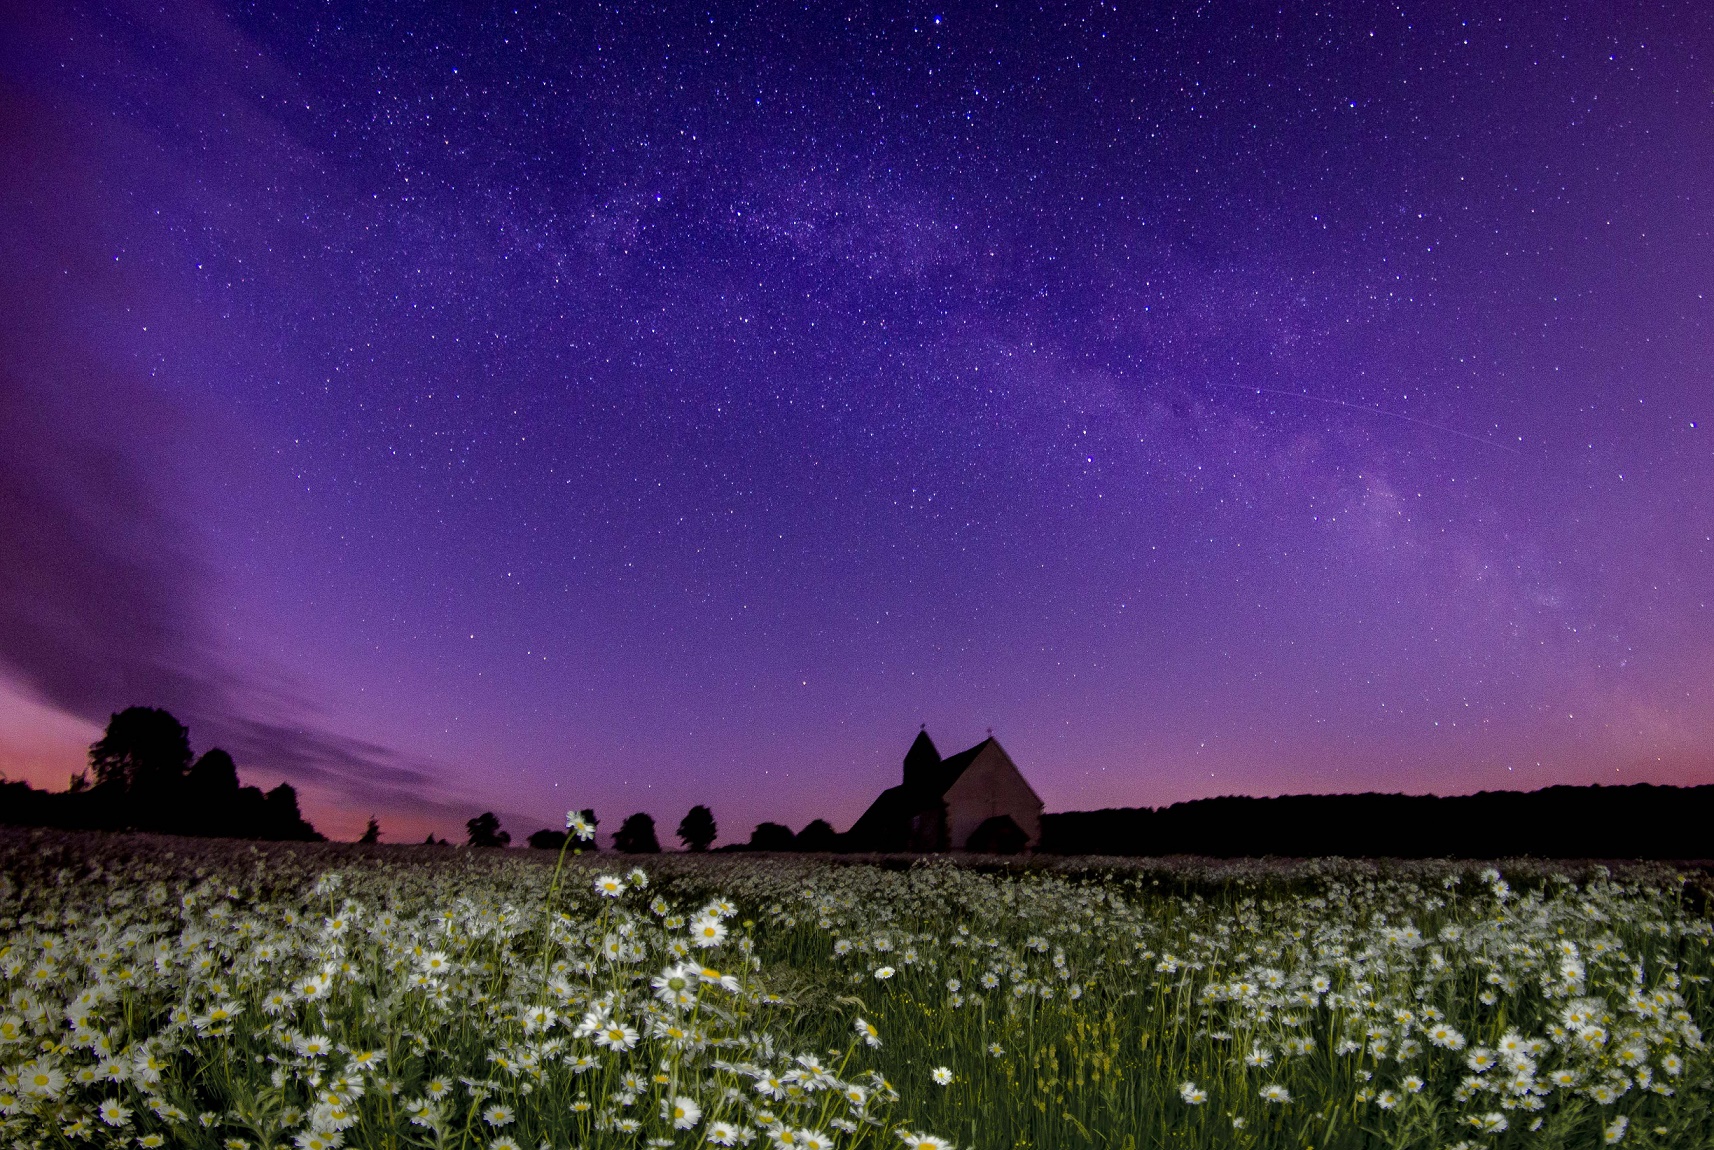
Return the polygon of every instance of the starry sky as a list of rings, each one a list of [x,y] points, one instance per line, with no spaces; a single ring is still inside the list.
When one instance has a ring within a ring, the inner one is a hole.
[[[112,3],[8,5],[0,31],[0,771],[59,788],[113,710],[165,705],[260,784],[291,780],[324,832],[353,838],[371,812],[401,842],[494,808],[516,838],[593,805],[609,831],[636,809],[670,830],[693,802],[710,803],[728,842],[761,821],[850,823],[887,784],[921,723],[949,755],[994,731],[1053,811],[1225,795],[1370,790],[1446,793],[1590,782],[1714,783],[1714,9],[1704,4],[487,5]]]

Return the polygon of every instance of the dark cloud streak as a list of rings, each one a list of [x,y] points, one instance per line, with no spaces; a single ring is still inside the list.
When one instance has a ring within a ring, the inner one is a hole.
[[[49,108],[10,99],[0,106],[0,137],[22,162],[0,186],[0,302],[8,321],[0,326],[0,674],[51,708],[98,725],[129,704],[167,707],[189,724],[198,750],[219,744],[232,751],[247,775],[274,773],[328,793],[337,803],[444,816],[466,809],[445,799],[433,767],[377,744],[340,735],[311,721],[307,700],[260,689],[257,677],[235,669],[210,623],[222,592],[186,513],[191,483],[181,459],[196,449],[182,412],[140,372],[99,358],[103,318],[128,313],[134,301],[165,290],[117,269],[86,223],[113,220],[100,201],[97,173],[61,146],[71,128]],[[74,307],[68,283],[87,297]]]
[[[0,186],[0,303],[8,320],[0,326],[0,660],[28,691],[69,714],[99,721],[114,702],[146,696],[183,705],[211,693],[195,669],[206,661],[207,636],[199,633],[207,574],[194,557],[190,533],[169,509],[170,465],[153,448],[176,421],[142,381],[98,360],[88,338],[102,330],[98,315],[124,309],[125,275],[101,249],[106,238],[79,222],[104,219],[95,175],[64,146],[71,126],[46,107],[11,98],[0,105],[0,138],[18,162]],[[71,304],[76,292],[99,292],[97,308]]]

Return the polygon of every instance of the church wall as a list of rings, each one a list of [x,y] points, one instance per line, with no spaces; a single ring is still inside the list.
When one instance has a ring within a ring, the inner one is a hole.
[[[1025,833],[1032,849],[1040,843],[1042,803],[1007,756],[994,744],[990,744],[970,764],[946,793],[948,838],[953,849],[963,850],[970,837],[985,820],[996,815],[1009,815]]]

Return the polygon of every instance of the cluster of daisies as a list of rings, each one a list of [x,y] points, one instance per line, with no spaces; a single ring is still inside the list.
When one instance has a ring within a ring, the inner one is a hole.
[[[819,935],[830,982],[895,988],[883,1002],[936,1001],[931,1021],[914,1031],[908,1010],[878,1017],[890,1033],[954,1052],[960,1107],[977,1106],[990,1129],[1011,1113],[1010,1136],[1040,1141],[1057,1106],[1071,1122],[1051,1136],[1082,1141],[1076,1128],[1136,1131],[1139,1143],[1184,1131],[1222,1122],[1233,1145],[1364,1142],[1364,1130],[1386,1130],[1394,1145],[1470,1149],[1534,1135],[1672,1147],[1714,1138],[1707,1025],[1714,926],[1684,898],[1682,877],[1662,873],[1627,882],[1598,867],[1577,878],[1562,869],[1520,867],[1517,890],[1497,869],[1441,863],[1378,867],[1321,862],[1281,875],[1240,869],[1192,879],[1149,871],[1068,878],[1046,871],[997,876],[947,864],[902,870],[844,867],[732,883],[788,936]],[[1094,1022],[1118,1019],[1117,1071],[1062,1098],[1067,1047],[1088,1054]]]
[[[956,861],[656,856],[646,871],[575,849],[590,829],[571,816],[568,852],[397,849],[391,851],[0,831],[0,1135],[8,1145],[323,1150],[373,1145],[510,1150],[719,1146],[790,1148],[1175,1145],[1244,1148],[1499,1150],[1534,1145],[1714,1146],[1714,1071],[1706,1042],[1714,927],[1681,875],[1654,871],[1366,863],[965,866]]]
[[[805,1048],[791,1028],[793,1002],[769,988],[752,929],[733,900],[705,890],[661,889],[642,868],[614,873],[566,853],[552,869],[521,852],[400,852],[398,862],[289,847],[204,846],[157,839],[116,859],[114,840],[70,841],[53,867],[12,839],[0,859],[0,1131],[8,1145],[197,1146],[217,1150],[333,1150],[350,1144],[476,1148],[729,1146],[949,1150],[952,1144],[895,1115],[901,1095],[875,1064],[881,1030],[842,1006],[843,1041]]]

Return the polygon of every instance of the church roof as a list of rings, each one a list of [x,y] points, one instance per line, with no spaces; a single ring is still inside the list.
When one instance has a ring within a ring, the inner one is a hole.
[[[994,741],[991,736],[976,745],[947,759],[942,760],[934,775],[926,781],[923,789],[931,790],[934,798],[940,798],[955,783],[965,770],[988,744]]]
[[[881,792],[842,838],[846,850],[889,852],[929,852],[965,848],[983,835],[990,824],[1006,823],[1014,835],[1022,831],[1025,848],[1039,839],[1038,821],[1044,804],[992,734],[973,746],[943,760],[924,728],[914,739],[905,757],[902,782]],[[963,786],[956,801],[946,796],[979,761],[986,765],[972,783]],[[984,837],[982,847],[969,849],[1000,849]]]
[[[883,791],[850,829],[848,834],[860,840],[890,833],[891,829],[908,822],[912,816],[935,807],[966,769],[993,739],[989,738],[947,759],[939,760],[932,741],[922,731],[907,754],[907,781]],[[936,757],[934,762],[923,761],[918,749],[924,747]],[[917,756],[917,763],[912,763],[912,756]],[[911,769],[920,764],[921,770]]]
[[[848,838],[859,843],[888,842],[898,834],[898,828],[908,823],[911,817],[921,812],[926,804],[923,796],[901,784],[884,790],[852,826],[847,833]]]

